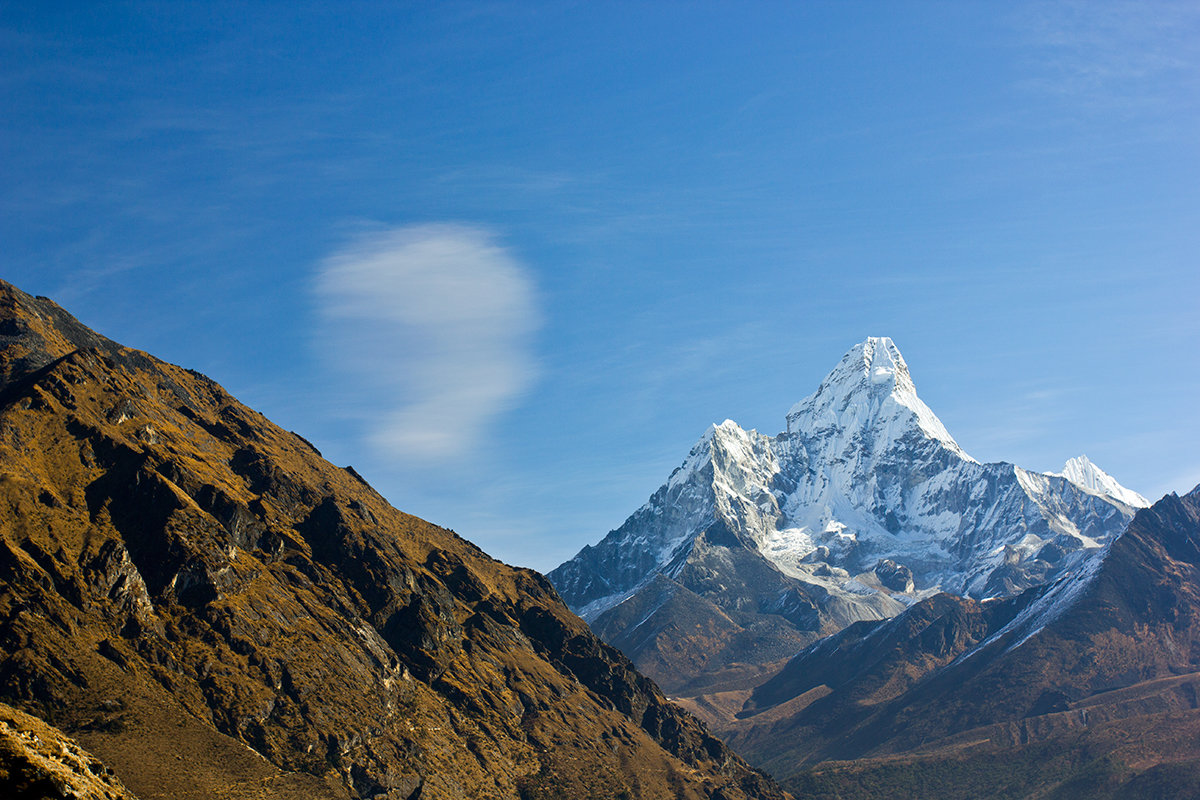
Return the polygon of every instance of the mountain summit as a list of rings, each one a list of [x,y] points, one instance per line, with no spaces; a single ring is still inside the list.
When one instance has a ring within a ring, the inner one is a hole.
[[[839,439],[868,436],[876,442],[904,434],[914,426],[929,438],[968,458],[936,416],[918,396],[905,360],[891,339],[886,337],[870,337],[847,352],[834,370],[827,375],[816,392],[793,406],[787,415],[787,434],[804,435],[810,439],[835,442]]]
[[[1067,461],[1060,474],[1076,485],[1095,494],[1110,496],[1133,507],[1147,507],[1150,503],[1145,497],[1122,486],[1113,478],[1090,461],[1086,455],[1081,455]]]
[[[981,598],[1009,595],[1074,569],[1121,531],[1143,499],[1092,466],[1068,466],[1068,476],[1038,473],[1007,463],[981,464],[967,454],[918,395],[905,359],[891,339],[873,336],[849,350],[813,393],[788,411],[785,432],[770,438],[728,420],[706,431],[677,470],[622,526],[548,575],[563,596],[600,633],[673,691],[746,662],[761,664],[856,620],[885,618],[940,590]]]

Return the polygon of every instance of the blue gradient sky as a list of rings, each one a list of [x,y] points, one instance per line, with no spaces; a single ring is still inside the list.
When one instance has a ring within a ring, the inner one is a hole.
[[[428,3],[242,4],[5,2],[0,17],[0,275],[29,292],[51,296],[101,333],[205,373],[342,464],[352,464],[399,507],[453,528],[508,562],[549,569],[624,520],[678,464],[709,423],[727,418],[771,434],[850,346],[870,335],[891,335],[907,358],[920,394],[972,456],[1051,471],[1079,452],[1148,498],[1192,488],[1200,477],[1200,10],[1196,3]]]

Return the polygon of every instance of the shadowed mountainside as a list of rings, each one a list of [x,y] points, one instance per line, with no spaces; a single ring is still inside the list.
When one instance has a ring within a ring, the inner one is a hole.
[[[240,404],[208,378],[103,339],[51,302],[0,285],[0,699],[59,727],[111,767],[142,798],[612,798],[783,798],[779,788],[732,753],[570,613],[541,575],[497,562],[453,533],[397,511],[352,471],[326,463],[308,442]]]

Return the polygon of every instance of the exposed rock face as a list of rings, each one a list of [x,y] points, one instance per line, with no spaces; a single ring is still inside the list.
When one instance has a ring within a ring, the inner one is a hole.
[[[62,728],[103,759],[142,797],[415,798],[782,797],[771,781],[749,768],[569,612],[542,576],[498,563],[456,535],[391,508],[352,470],[328,465],[307,442],[240,404],[207,378],[113,343],[84,328],[52,302],[0,285],[0,537],[0,698]]]
[[[1144,500],[1083,459],[1073,459],[1061,475],[1034,473],[1011,464],[981,464],[966,454],[917,394],[907,366],[891,339],[872,337],[849,351],[813,394],[790,409],[785,432],[770,438],[727,421],[711,427],[661,488],[618,529],[548,574],[568,604],[667,688],[678,694],[727,684],[723,676],[740,663],[762,664],[858,620],[887,618],[939,590],[980,598],[1012,595],[1078,568],[1121,530]],[[675,628],[669,615],[654,610],[644,593],[666,598],[664,581],[707,601],[708,617],[700,629],[721,627],[715,608],[735,630],[706,649],[690,629]],[[633,602],[640,613],[619,608]]]
[[[1200,785],[1200,488],[1185,497],[1168,496],[1136,517],[1099,560],[1049,586],[1032,589],[1016,598],[982,602],[939,594],[889,621],[859,623],[807,648],[721,720],[709,704],[709,716],[740,750],[806,795],[866,797],[863,786],[907,786],[891,796],[1192,797]]]
[[[881,559],[875,566],[873,572],[883,586],[893,591],[903,593],[912,593],[915,587],[913,574],[911,569],[890,559]]]

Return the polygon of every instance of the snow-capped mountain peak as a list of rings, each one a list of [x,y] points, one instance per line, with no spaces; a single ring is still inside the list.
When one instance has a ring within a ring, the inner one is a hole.
[[[882,617],[939,590],[985,597],[1009,595],[1080,569],[1120,532],[1143,500],[1084,459],[1069,461],[1062,476],[1032,472],[1009,463],[981,464],[963,452],[938,418],[918,396],[907,364],[891,339],[874,336],[850,348],[813,394],[789,410],[786,431],[772,438],[728,420],[709,427],[668,480],[622,526],[550,573],[550,579],[573,609],[615,634],[646,615],[630,610],[662,607],[655,598],[669,586],[692,611],[710,602],[706,625],[744,627],[748,642],[759,642],[757,631],[784,625],[768,638],[781,648],[859,619]],[[665,619],[638,634],[638,644],[660,653],[683,653],[696,643]],[[735,661],[749,656],[731,650],[727,655]]]
[[[1145,497],[1123,486],[1087,458],[1086,454],[1067,460],[1061,473],[1057,473],[1075,485],[1091,493],[1108,496],[1135,508],[1149,507],[1150,503]]]
[[[825,377],[816,392],[793,406],[787,415],[787,434],[800,434],[809,440],[865,436],[880,442],[895,441],[911,431],[914,424],[925,436],[939,441],[962,458],[973,461],[957,443],[934,413],[918,396],[907,364],[893,341],[887,337],[869,337],[846,353],[835,368]]]
[[[723,423],[710,425],[692,448],[684,462],[670,476],[667,486],[672,487],[682,484],[692,479],[695,474],[713,461],[715,453],[732,453],[734,457],[725,459],[737,461],[739,455],[743,455],[742,461],[749,460],[744,457],[753,446],[749,443],[759,436],[756,431],[747,431],[730,419],[726,419]]]

